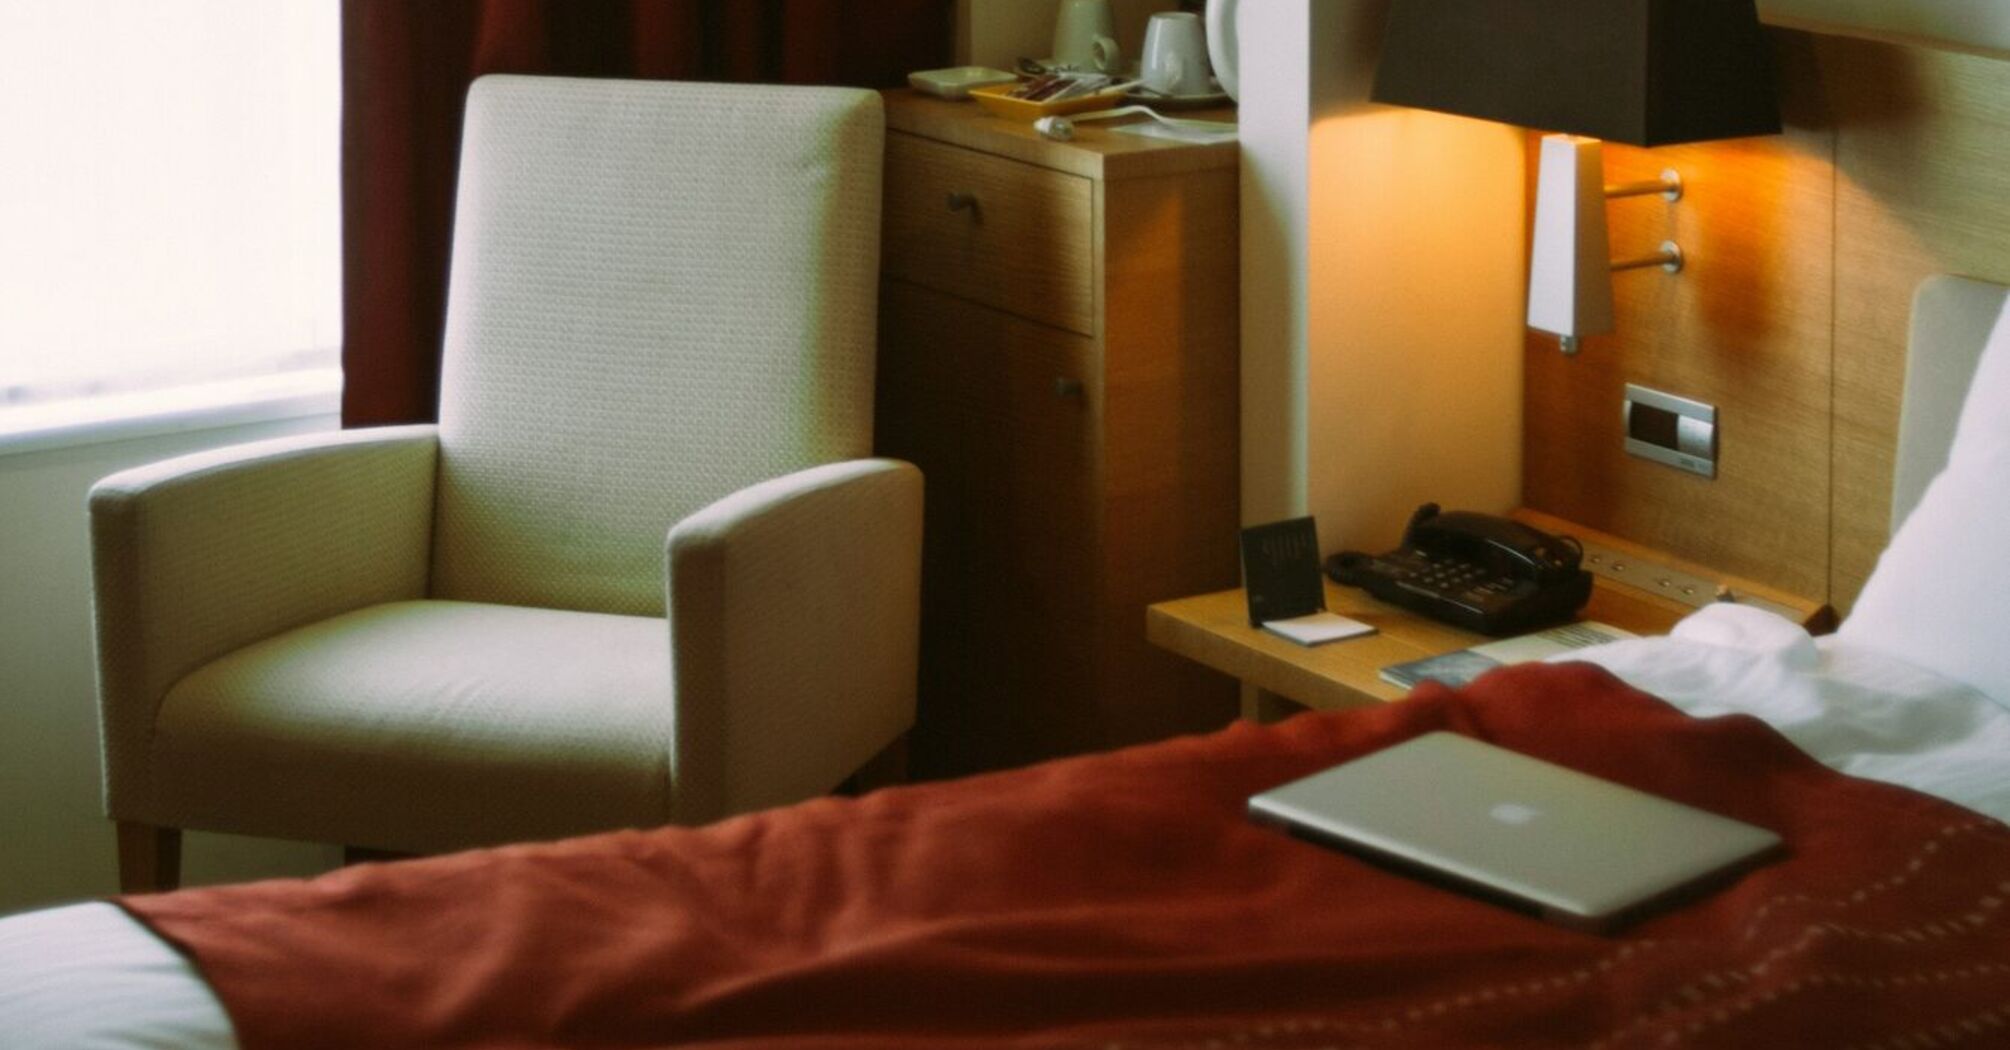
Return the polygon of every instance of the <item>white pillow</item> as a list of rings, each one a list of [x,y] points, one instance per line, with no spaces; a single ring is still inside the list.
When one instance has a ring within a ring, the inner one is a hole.
[[[1971,686],[2005,706],[2010,706],[2010,307],[1995,324],[1963,407],[1948,465],[1932,483],[1887,548],[1840,634],[1857,644],[1876,649]]]

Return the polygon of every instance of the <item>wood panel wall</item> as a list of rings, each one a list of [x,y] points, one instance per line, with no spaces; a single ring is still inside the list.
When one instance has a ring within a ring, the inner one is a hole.
[[[2010,283],[2010,60],[1775,29],[1784,135],[1647,151],[1607,145],[1607,179],[1627,182],[1675,166],[1688,184],[1683,201],[1640,198],[1611,202],[1614,255],[1649,253],[1664,238],[1682,243],[1691,264],[1681,276],[1646,270],[1615,275],[1618,332],[1587,341],[1578,358],[1562,358],[1552,338],[1531,334],[1527,345],[1524,502],[1531,507],[1847,609],[1884,544],[1909,303],[1913,287],[1930,272],[1954,272]],[[1631,381],[1719,406],[1720,474],[1710,480],[1625,455],[1621,430],[1622,389]]]
[[[1887,536],[1893,456],[1903,376],[1906,308],[1916,283],[1929,274],[1946,271],[2010,284],[2010,60],[1832,39],[1821,47],[1823,82],[1838,114],[1837,247],[1833,588],[1845,600],[1855,598]]]

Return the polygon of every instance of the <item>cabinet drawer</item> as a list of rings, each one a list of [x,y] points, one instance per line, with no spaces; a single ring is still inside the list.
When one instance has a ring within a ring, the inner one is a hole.
[[[1085,335],[1094,334],[1092,185],[1088,179],[892,131],[886,138],[883,268],[891,276]]]

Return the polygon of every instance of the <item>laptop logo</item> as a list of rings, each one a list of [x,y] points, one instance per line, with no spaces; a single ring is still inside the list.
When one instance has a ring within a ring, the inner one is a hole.
[[[1501,823],[1513,826],[1523,826],[1531,823],[1543,815],[1541,810],[1528,805],[1512,802],[1506,802],[1495,805],[1489,813],[1493,819]]]

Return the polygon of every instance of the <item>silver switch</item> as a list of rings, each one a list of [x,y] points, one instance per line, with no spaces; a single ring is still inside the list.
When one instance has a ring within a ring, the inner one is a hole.
[[[1717,448],[1716,407],[1634,384],[1626,384],[1623,411],[1627,451],[1631,454],[1712,478],[1716,472]]]

